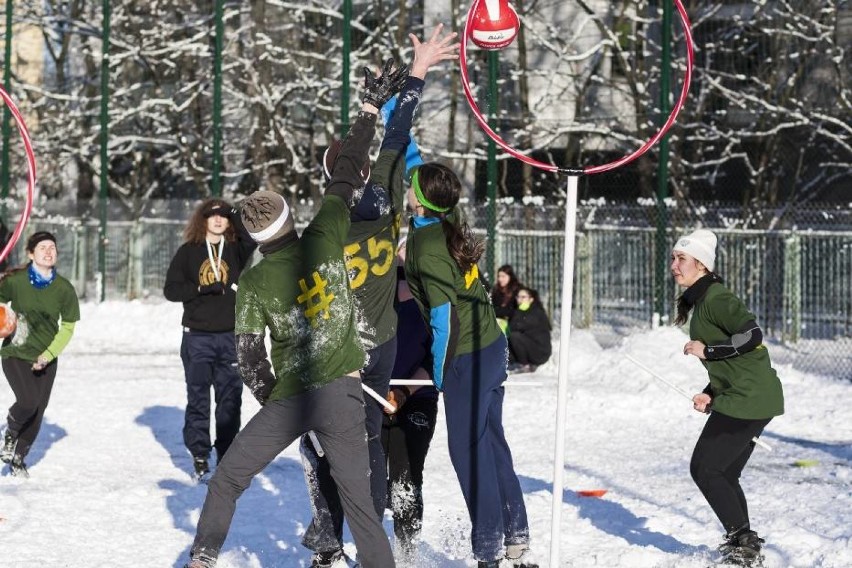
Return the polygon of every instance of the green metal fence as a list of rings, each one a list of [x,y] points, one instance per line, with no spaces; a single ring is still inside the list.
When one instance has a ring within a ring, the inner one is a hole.
[[[852,378],[852,231],[716,229],[719,241],[716,269],[732,290],[743,298],[757,317],[768,338],[790,345],[799,360],[791,361],[802,368]],[[669,259],[656,259],[655,230],[649,227],[597,225],[585,219],[577,236],[573,318],[573,326],[603,330],[649,328],[657,322],[671,322],[677,293],[670,277],[661,283],[669,300],[665,313],[655,314],[655,263]],[[107,299],[161,298],[166,269],[181,240],[187,212],[181,219],[143,218],[133,221],[109,221],[104,272],[98,271],[99,220],[53,217],[33,219],[26,232],[51,230],[59,237],[59,271],[70,278],[83,298],[97,301],[102,280]],[[494,265],[511,264],[523,283],[537,289],[555,325],[559,320],[564,236],[561,230],[523,230],[503,228],[497,232],[494,247]],[[666,236],[670,248],[685,229],[670,229]],[[12,262],[22,259],[20,243]]]

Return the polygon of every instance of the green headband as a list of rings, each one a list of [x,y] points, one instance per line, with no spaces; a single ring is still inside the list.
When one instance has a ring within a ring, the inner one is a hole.
[[[450,210],[452,207],[441,207],[432,203],[424,196],[419,183],[419,168],[414,170],[411,181],[415,194],[419,202],[427,209],[440,213],[444,213]]]

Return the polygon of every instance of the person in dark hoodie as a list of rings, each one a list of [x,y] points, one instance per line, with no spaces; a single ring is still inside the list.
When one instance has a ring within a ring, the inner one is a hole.
[[[217,460],[221,460],[241,426],[242,382],[238,373],[234,334],[236,293],[234,287],[257,245],[246,232],[234,208],[224,200],[207,199],[195,209],[184,231],[185,242],[179,247],[169,266],[164,287],[164,296],[170,301],[183,303],[181,356],[185,374],[187,397],[183,434],[184,442],[192,457],[196,476],[201,480],[209,471],[210,450],[215,447]],[[215,396],[215,443],[210,440],[211,386]]]
[[[252,237],[260,244],[261,260],[243,274],[237,296],[237,337],[240,374],[262,408],[244,427],[210,481],[187,568],[210,568],[215,566],[239,499],[254,477],[293,442],[312,430],[322,447],[341,496],[342,507],[355,541],[360,563],[364,568],[393,568],[395,564],[389,542],[373,506],[369,477],[369,459],[360,371],[365,362],[344,254],[354,194],[363,187],[360,169],[367,157],[379,108],[400,89],[407,76],[407,66],[394,70],[391,58],[378,78],[368,72],[361,110],[341,148],[318,212],[299,237],[296,233],[289,205],[281,194],[264,190],[255,192],[241,204],[241,216]],[[267,333],[271,344],[271,353],[266,348]]]
[[[538,366],[545,363],[550,358],[552,350],[551,339],[551,325],[548,317],[539,299],[537,291],[527,287],[520,287],[516,295],[517,307],[509,321],[508,331],[509,351],[509,370],[513,372],[534,372]]]
[[[693,397],[694,410],[710,414],[694,449],[690,465],[691,476],[726,531],[723,542],[719,547],[721,565],[746,566],[761,565],[763,540],[751,527],[746,497],[740,484],[740,477],[755,447],[755,440],[774,417],[784,413],[784,400],[782,386],[771,362],[754,314],[722,283],[722,279],[714,272],[717,236],[704,228],[678,239],[673,249],[670,268],[676,284],[686,289],[678,301],[675,325],[688,324],[690,340],[683,347],[684,355],[698,356],[708,373],[710,382],[704,390]]]

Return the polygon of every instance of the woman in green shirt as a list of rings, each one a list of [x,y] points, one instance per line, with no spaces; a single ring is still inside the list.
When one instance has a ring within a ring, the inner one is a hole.
[[[17,326],[14,334],[4,340],[0,353],[3,371],[16,398],[8,413],[8,425],[0,458],[10,465],[13,475],[29,477],[24,460],[36,438],[49,400],[57,370],[57,358],[70,340],[76,323],[80,318],[78,297],[71,283],[56,272],[57,251],[55,236],[43,230],[30,236],[26,248],[30,262],[4,275],[0,283],[0,302],[9,302],[17,317]]]
[[[405,271],[410,290],[431,330],[432,379],[438,389],[443,391],[450,457],[461,486],[472,523],[471,539],[474,556],[479,560],[478,568],[496,568],[505,556],[513,568],[534,568],[528,559],[529,531],[523,496],[502,426],[503,382],[506,378],[507,340],[498,325],[489,294],[479,278],[477,264],[484,247],[474,236],[456,208],[461,192],[461,183],[453,171],[441,164],[427,163],[414,170],[408,198],[409,206],[413,211],[406,251]]]
[[[693,396],[694,409],[710,415],[695,447],[690,466],[691,475],[725,529],[725,541],[719,548],[726,564],[748,566],[758,561],[763,540],[750,527],[747,502],[738,480],[755,446],[753,438],[760,435],[773,417],[783,414],[784,404],[781,384],[771,363],[754,315],[748,311],[744,303],[722,284],[721,278],[713,272],[717,239],[710,230],[700,229],[676,241],[672,254],[671,272],[677,284],[686,289],[678,301],[676,324],[681,325],[689,321],[690,340],[683,348],[684,354],[697,356],[708,371],[710,382],[703,392]]]

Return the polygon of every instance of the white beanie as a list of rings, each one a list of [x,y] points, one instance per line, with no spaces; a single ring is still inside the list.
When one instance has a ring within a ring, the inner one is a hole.
[[[698,229],[690,234],[681,237],[674,246],[673,251],[683,252],[691,256],[703,264],[711,273],[714,269],[716,255],[715,251],[717,243],[717,237],[712,231],[705,229]]]

